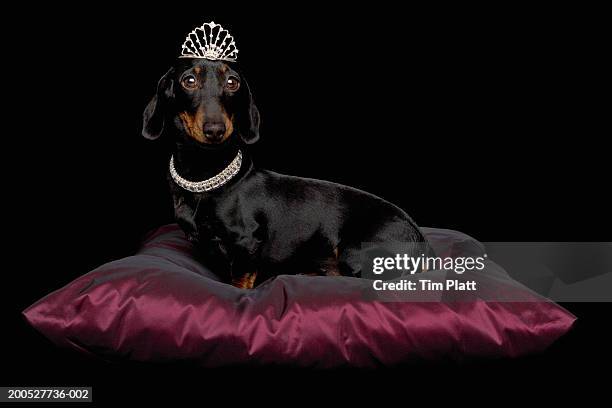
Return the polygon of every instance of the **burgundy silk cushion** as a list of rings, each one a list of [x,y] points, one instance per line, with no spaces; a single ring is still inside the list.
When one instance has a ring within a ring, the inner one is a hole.
[[[364,299],[363,291],[372,286],[369,280],[344,277],[317,277],[282,275],[268,281],[253,290],[241,290],[221,282],[190,255],[191,246],[177,225],[166,225],[150,234],[138,254],[103,265],[43,298],[24,311],[27,321],[56,344],[111,359],[131,359],[141,361],[190,360],[205,366],[217,366],[246,363],[259,364],[289,364],[308,367],[369,366],[391,365],[416,360],[517,356],[542,350],[572,327],[575,317],[559,306],[544,299],[528,302],[487,302],[480,300],[465,302],[384,302]],[[470,237],[454,231],[424,228],[424,232],[440,256],[478,252],[481,245]]]

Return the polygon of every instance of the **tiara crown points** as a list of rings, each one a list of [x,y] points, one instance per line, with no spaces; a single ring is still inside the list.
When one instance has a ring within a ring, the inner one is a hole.
[[[183,58],[203,58],[211,60],[220,60],[234,62],[237,60],[238,52],[233,36],[219,24],[212,22],[205,23],[201,26],[196,28],[188,34],[183,44],[180,57]]]

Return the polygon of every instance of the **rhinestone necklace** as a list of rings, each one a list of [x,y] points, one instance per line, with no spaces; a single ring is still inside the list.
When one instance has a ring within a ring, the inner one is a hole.
[[[213,190],[225,184],[235,176],[240,171],[242,160],[242,152],[239,150],[236,156],[228,166],[215,176],[202,181],[195,182],[187,180],[180,176],[175,168],[173,156],[171,156],[169,168],[172,179],[182,188],[190,192],[199,193]]]

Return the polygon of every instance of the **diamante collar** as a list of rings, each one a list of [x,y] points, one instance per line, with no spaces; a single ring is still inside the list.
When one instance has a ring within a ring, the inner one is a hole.
[[[225,184],[235,176],[240,170],[242,162],[242,152],[239,150],[236,156],[228,166],[215,176],[202,181],[195,182],[187,180],[180,176],[175,168],[173,156],[171,156],[169,168],[172,179],[182,188],[190,192],[199,193],[210,191],[215,189]]]

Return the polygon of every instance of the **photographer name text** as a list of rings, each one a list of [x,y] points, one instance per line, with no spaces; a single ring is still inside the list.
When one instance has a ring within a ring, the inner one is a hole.
[[[477,291],[477,282],[473,280],[463,281],[453,279],[449,279],[444,282],[436,282],[426,279],[413,280],[404,279],[396,281],[389,281],[377,280],[373,281],[373,288],[378,291],[450,291]]]

